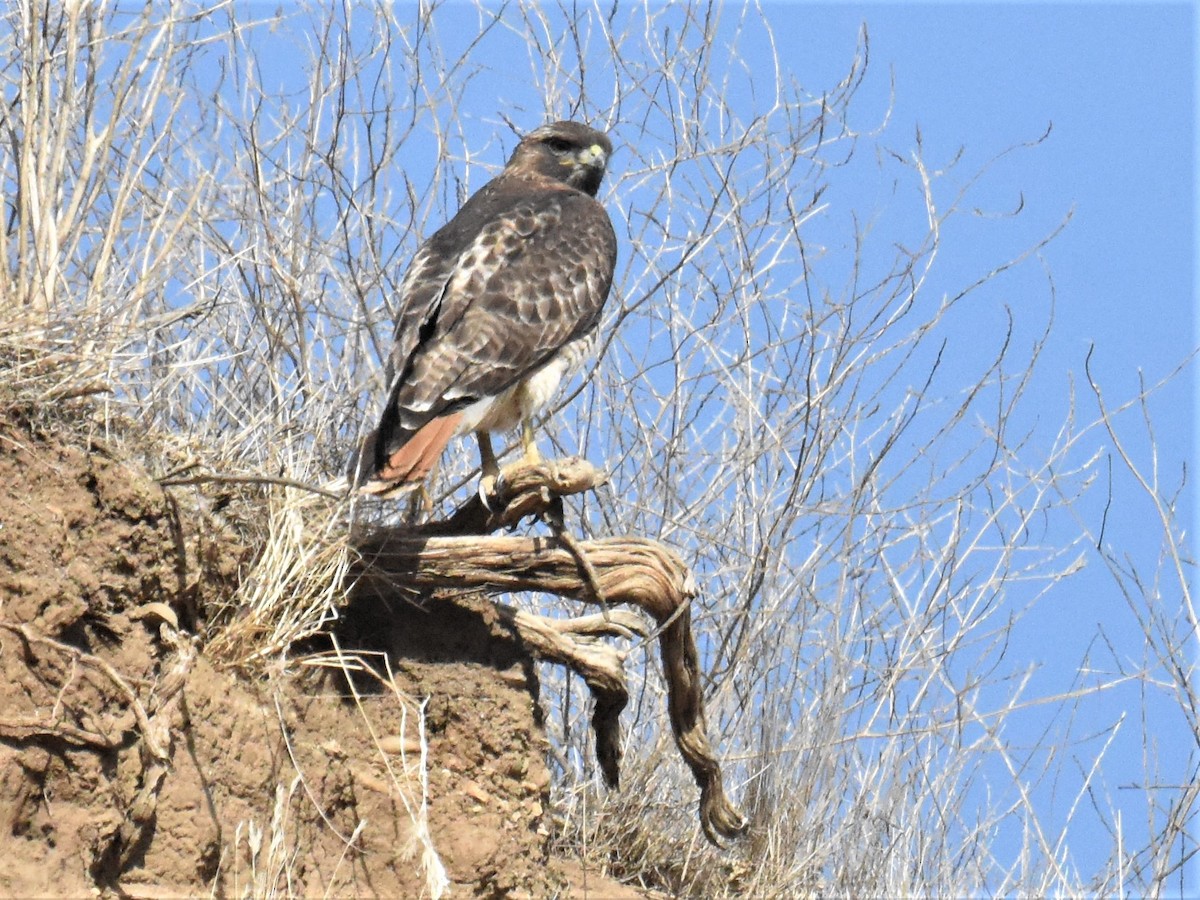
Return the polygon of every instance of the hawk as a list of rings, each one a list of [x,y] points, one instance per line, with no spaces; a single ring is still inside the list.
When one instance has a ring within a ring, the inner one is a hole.
[[[610,290],[616,258],[616,236],[608,215],[595,197],[613,149],[607,135],[577,122],[558,121],[534,130],[520,141],[502,172],[467,200],[458,213],[419,248],[401,285],[401,305],[386,373],[390,391],[377,428],[365,437],[351,464],[350,478],[360,491],[387,496],[422,483],[452,437],[474,431],[478,440],[484,477],[494,480],[499,472],[489,433],[521,426],[525,460],[538,461],[531,419],[553,396],[559,384],[592,350],[604,302]]]

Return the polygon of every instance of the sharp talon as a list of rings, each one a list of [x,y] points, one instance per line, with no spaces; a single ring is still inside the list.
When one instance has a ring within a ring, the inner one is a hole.
[[[492,512],[494,511],[490,505],[489,500],[489,496],[494,496],[499,484],[499,475],[482,474],[479,480],[477,492],[479,499],[485,510]]]

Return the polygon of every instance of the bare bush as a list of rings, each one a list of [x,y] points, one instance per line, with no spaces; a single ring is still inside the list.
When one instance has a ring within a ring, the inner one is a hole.
[[[345,570],[329,537],[343,513],[296,501],[295,484],[326,481],[376,413],[398,282],[416,244],[501,166],[519,131],[565,116],[608,128],[619,150],[602,197],[622,231],[618,277],[597,365],[544,424],[555,446],[609,468],[612,485],[572,523],[590,537],[635,532],[669,543],[693,565],[702,592],[693,602],[709,718],[755,826],[744,848],[724,857],[698,846],[689,775],[670,759],[660,676],[646,665],[632,705],[623,791],[596,794],[580,692],[568,679],[547,687],[558,767],[559,841],[579,852],[610,852],[627,879],[699,895],[1163,892],[1194,843],[1195,778],[1156,768],[1150,718],[1100,723],[1089,716],[1095,698],[1130,681],[1163,696],[1195,740],[1195,620],[1178,485],[1163,477],[1147,413],[1145,443],[1128,450],[1118,411],[1146,409],[1151,388],[1115,410],[1092,380],[1095,416],[1077,396],[1053,422],[1039,415],[1038,379],[1053,322],[1054,282],[1028,293],[1043,242],[1035,240],[958,285],[941,275],[947,237],[972,217],[971,192],[990,171],[927,161],[920,137],[892,137],[883,112],[860,124],[855,99],[869,68],[866,33],[836,85],[795,85],[757,7],[550,8],[539,4],[310,7],[256,19],[254,6],[148,5],[138,14],[91,5],[24,3],[9,9],[3,54],[3,331],[6,391],[33,400],[112,391],[102,424],[171,433],[178,457],[203,459],[200,475],[273,478],[269,551],[248,581],[257,623],[212,638],[245,660],[319,629],[334,600],[324,576]],[[1127,665],[1128,645],[1082,661],[1079,680],[1042,693],[1014,647],[1023,617],[1097,557],[1127,602],[1141,659]],[[1103,479],[1124,479],[1144,492],[1163,540],[1161,560],[1131,560],[1104,544],[1089,498]],[[1145,827],[1133,828],[1106,772],[1119,728],[1144,730]],[[888,212],[848,209],[837,187],[842,178],[875,178],[893,191]],[[449,457],[434,496],[444,502],[470,478],[469,453]],[[1099,871],[1078,868],[1075,841],[1109,842]],[[1039,136],[1023,136],[1000,156],[1035,158]],[[385,518],[391,509],[362,503],[356,518]]]

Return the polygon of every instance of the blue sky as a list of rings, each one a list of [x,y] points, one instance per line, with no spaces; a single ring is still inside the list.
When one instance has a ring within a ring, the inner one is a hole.
[[[1043,252],[1057,291],[1055,334],[1042,365],[1043,408],[1050,415],[1064,407],[1069,372],[1081,376],[1088,347],[1094,343],[1093,371],[1111,403],[1135,395],[1139,370],[1152,382],[1171,372],[1196,347],[1195,11],[1191,5],[1025,4],[772,4],[765,7],[782,55],[805,84],[831,83],[843,70],[862,21],[869,27],[872,68],[861,110],[865,121],[889,102],[884,70],[894,77],[894,103],[884,142],[906,153],[919,125],[927,161],[936,166],[964,148],[963,166],[971,170],[1011,144],[1038,138],[1052,122],[1051,135],[1034,151],[1015,155],[993,169],[972,201],[982,209],[1011,210],[1020,196],[1026,203],[1019,224],[983,232],[989,242],[1010,234],[1017,244],[1049,231],[1069,209],[1075,211],[1068,227]],[[1129,638],[1127,609],[1101,571],[1073,580],[1024,622],[1017,652],[1042,665],[1041,686],[1049,691],[1069,678],[1097,622]],[[1195,457],[1195,374],[1191,369],[1154,402],[1161,466],[1175,472]],[[1154,534],[1147,537],[1145,505],[1117,496],[1106,540],[1136,555],[1153,553]],[[941,275],[952,283],[996,258],[996,246],[975,242],[968,238],[948,246]],[[1130,690],[1090,707],[1098,726],[1136,708],[1137,694]],[[1117,782],[1138,781],[1140,741],[1130,734],[1131,741],[1116,748]],[[1196,748],[1181,730],[1175,763],[1180,778],[1192,777]],[[1087,848],[1075,846],[1083,869],[1087,871]],[[1192,523],[1193,501],[1184,520]]]
[[[821,15],[869,22],[875,61],[891,66],[896,78],[895,130],[903,132],[906,122],[920,123],[930,156],[950,155],[960,143],[982,154],[1036,136],[1053,122],[1051,138],[1006,179],[1023,191],[1034,215],[1049,219],[1074,206],[1075,221],[1045,253],[1060,291],[1059,326],[1069,338],[1061,348],[1063,362],[1078,367],[1085,342],[1096,341],[1106,381],[1122,392],[1136,388],[1128,369],[1141,366],[1154,377],[1187,354],[1193,342],[1194,80],[1189,77],[1194,15],[1189,5],[877,5],[855,10],[823,9]],[[801,7],[779,8],[780,18],[800,15]]]
[[[1194,10],[1188,5],[1006,4],[818,6],[783,4],[766,8],[784,54],[801,74],[812,68],[814,83],[829,79],[853,46],[859,22],[868,22],[876,93],[883,103],[879,69],[889,67],[895,79],[894,105],[885,141],[904,149],[904,140],[919,125],[927,158],[933,166],[965,147],[964,163],[969,169],[1013,143],[1036,138],[1052,124],[1050,136],[1036,149],[994,169],[973,201],[983,209],[1010,210],[1020,196],[1026,205],[1014,245],[1048,231],[1071,209],[1072,222],[1043,252],[1057,291],[1055,336],[1044,364],[1049,385],[1069,372],[1081,374],[1088,347],[1095,344],[1093,371],[1113,402],[1135,394],[1139,369],[1152,382],[1170,373],[1196,347]],[[1194,457],[1194,375],[1190,372],[1156,403],[1162,463],[1173,467]],[[994,248],[967,240],[948,250],[946,264],[966,275],[996,258]],[[823,47],[824,58],[813,57],[810,47]]]
[[[861,23],[867,22],[871,43],[873,101],[861,105],[862,126],[887,103],[880,69],[889,68],[896,82],[887,142],[901,148],[919,125],[930,163],[949,160],[962,146],[968,169],[1015,142],[1035,139],[1052,124],[1051,135],[1036,152],[1019,158],[988,179],[988,199],[1000,211],[1023,195],[1033,234],[1039,224],[1047,229],[1068,210],[1076,210],[1072,224],[1045,252],[1059,291],[1057,360],[1078,370],[1089,342],[1095,342],[1105,384],[1122,394],[1136,389],[1133,370],[1142,367],[1150,377],[1161,376],[1187,355],[1194,342],[1194,151],[1193,8],[1186,4],[776,4],[765,6],[783,57],[807,84],[829,83],[843,71]],[[962,268],[970,267],[973,253],[957,251]]]
[[[990,241],[1011,236],[1017,244],[1047,232],[1071,209],[1072,222],[1043,252],[1057,291],[1055,334],[1042,365],[1043,411],[1051,416],[1064,407],[1069,374],[1081,376],[1088,347],[1094,343],[1093,371],[1111,403],[1135,395],[1139,370],[1152,382],[1170,373],[1196,347],[1195,11],[1191,5],[1023,4],[773,4],[765,7],[782,55],[805,84],[831,83],[843,70],[862,21],[869,27],[872,69],[860,108],[865,121],[889,103],[884,69],[894,77],[894,103],[884,142],[906,153],[919,125],[926,159],[935,167],[964,148],[963,165],[971,170],[1013,143],[1035,139],[1053,124],[1049,137],[1030,153],[1016,154],[993,169],[971,201],[983,209],[1010,210],[1021,197],[1025,205],[1019,223],[982,232],[987,242],[948,242],[941,276],[951,282],[987,265],[997,254]],[[1097,623],[1130,639],[1127,609],[1107,578],[1094,566],[1026,618],[1016,652],[1041,665],[1040,686],[1050,692],[1065,685]],[[1176,473],[1195,456],[1195,374],[1191,369],[1154,402],[1161,466]],[[1106,541],[1135,555],[1153,553],[1155,536],[1144,527],[1149,510],[1131,497],[1116,497]],[[1127,785],[1139,779],[1141,739],[1133,734],[1114,750],[1115,781]],[[1136,708],[1138,696],[1132,689],[1089,707],[1098,727]],[[1193,777],[1196,748],[1182,729],[1172,762],[1180,778]],[[1083,870],[1089,869],[1087,847],[1073,846]],[[1139,805],[1131,793],[1116,792],[1131,802],[1130,816]],[[1196,504],[1190,502],[1184,520],[1191,523]]]

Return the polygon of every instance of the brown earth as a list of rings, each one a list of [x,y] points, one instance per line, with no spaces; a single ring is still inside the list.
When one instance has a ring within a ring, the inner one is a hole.
[[[253,542],[201,506],[167,493],[143,471],[109,447],[65,429],[59,436],[0,419],[0,860],[0,895],[242,896],[250,894],[416,897],[431,893],[414,823],[421,820],[420,709],[425,719],[428,834],[450,880],[447,896],[644,896],[572,861],[551,858],[546,807],[550,780],[532,662],[484,600],[470,598],[424,611],[406,602],[360,597],[342,610],[336,631],[342,650],[376,651],[391,664],[392,682],[362,674],[351,688],[343,670],[288,661],[251,676],[214,665],[193,636],[254,560]]]

